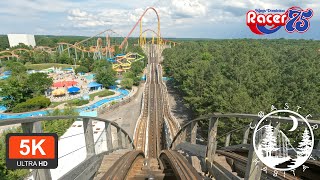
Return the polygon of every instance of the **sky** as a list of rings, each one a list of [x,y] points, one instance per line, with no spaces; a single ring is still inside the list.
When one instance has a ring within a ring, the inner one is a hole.
[[[81,35],[88,36],[96,34],[107,29],[111,29],[123,36],[127,35],[141,15],[147,7],[155,7],[160,17],[161,33],[162,37],[181,38],[211,38],[215,39],[238,38],[271,38],[320,39],[320,31],[317,30],[320,25],[320,15],[317,11],[320,7],[320,3],[316,0],[225,0],[122,0],[120,1],[110,0],[11,0],[9,1],[0,1],[0,34],[17,33],[22,33],[42,35]],[[304,34],[297,33],[288,34],[283,28],[277,32],[270,35],[256,35],[252,33],[246,25],[246,13],[257,8],[264,9],[287,9],[293,6],[299,6],[303,9],[312,8],[314,12],[314,16],[310,20],[310,29]],[[154,12],[148,11],[143,20],[143,28],[157,30],[157,19]],[[139,27],[133,32],[133,36],[139,36]]]

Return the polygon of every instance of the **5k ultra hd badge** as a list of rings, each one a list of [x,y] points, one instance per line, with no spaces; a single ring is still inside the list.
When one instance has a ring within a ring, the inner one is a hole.
[[[58,165],[58,139],[57,134],[51,133],[9,133],[6,137],[6,164],[7,168],[12,169],[55,169]]]

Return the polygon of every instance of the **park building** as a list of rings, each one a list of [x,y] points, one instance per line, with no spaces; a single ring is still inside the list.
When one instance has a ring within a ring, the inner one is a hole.
[[[19,43],[22,43],[28,46],[30,46],[35,47],[36,45],[35,39],[34,35],[28,34],[9,34],[7,35],[8,37],[9,42],[11,48],[12,47],[19,45]]]

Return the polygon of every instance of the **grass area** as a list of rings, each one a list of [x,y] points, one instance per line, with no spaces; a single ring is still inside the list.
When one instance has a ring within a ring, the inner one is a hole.
[[[89,95],[91,101],[92,100],[93,100],[95,96],[102,97],[110,96],[115,94],[115,92],[107,90],[102,90],[104,91],[97,92]]]
[[[41,64],[26,64],[25,67],[30,70],[40,70],[49,68],[53,67],[60,68],[60,67],[62,68],[75,67],[74,65],[66,64],[50,63],[45,63]],[[77,68],[80,65],[76,65]]]
[[[89,103],[91,101],[87,100],[79,99],[75,99],[73,100],[69,101],[71,102],[66,103],[71,106],[81,106]]]
[[[102,97],[110,96],[115,94],[115,92],[107,90],[102,90],[104,91],[97,92],[89,95],[90,99],[91,102],[93,100],[95,96]],[[60,102],[51,102],[50,106],[49,107],[49,108],[53,108],[61,104],[66,103],[70,105],[77,106],[81,106],[81,105],[78,105],[74,104],[74,101],[79,99],[73,99],[69,100]],[[88,103],[84,103],[86,104]],[[83,104],[84,105],[83,103],[82,106]]]
[[[67,102],[65,101],[61,102],[51,102],[50,106],[49,107],[49,108],[53,108],[61,104]]]

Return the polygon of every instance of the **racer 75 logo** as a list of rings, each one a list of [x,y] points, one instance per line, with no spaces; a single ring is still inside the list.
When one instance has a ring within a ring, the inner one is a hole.
[[[284,26],[286,31],[289,33],[297,32],[302,33],[306,32],[309,28],[310,27],[310,23],[309,19],[313,16],[313,11],[312,9],[308,9],[304,10],[299,7],[291,7],[286,11],[282,14],[278,14],[274,13],[270,14],[264,14],[256,13],[258,12],[252,10],[248,11],[246,17],[246,21],[247,25],[253,33],[260,35],[268,34],[272,34],[280,29]],[[263,11],[266,12],[268,11]]]

